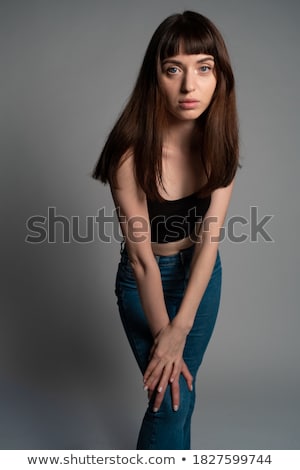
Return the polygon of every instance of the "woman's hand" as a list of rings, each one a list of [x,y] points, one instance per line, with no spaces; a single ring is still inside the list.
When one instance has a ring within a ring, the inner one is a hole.
[[[164,327],[155,338],[153,346],[150,355],[150,360],[144,375],[144,389],[148,391],[149,399],[155,390],[157,392],[153,408],[154,411],[158,411],[164,396],[168,384],[171,383],[173,409],[177,411],[179,404],[179,376],[182,373],[186,380],[189,389],[192,390],[192,377],[182,357],[186,339],[186,333],[179,327],[171,323]]]
[[[186,364],[182,358],[181,364],[181,368],[179,373],[177,377],[172,381],[170,385],[171,389],[172,402],[173,410],[176,411],[179,409],[180,401],[180,392],[179,381],[180,373],[185,377],[189,390],[192,391],[193,389],[193,378]],[[159,409],[163,400],[166,389],[166,387],[159,392],[157,391],[155,399],[153,405],[153,412],[157,412]],[[150,390],[149,388],[148,392],[148,396],[149,400],[150,400],[155,390]]]

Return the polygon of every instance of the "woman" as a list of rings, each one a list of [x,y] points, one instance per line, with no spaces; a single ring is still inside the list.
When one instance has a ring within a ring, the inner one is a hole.
[[[188,11],[168,17],[157,29],[149,44],[132,95],[107,140],[92,176],[110,185],[125,243],[122,247],[115,288],[121,318],[132,349],[143,375],[144,389],[148,392],[149,402],[138,438],[137,449],[190,449],[190,429],[195,400],[195,390],[193,384],[214,327],[219,307],[222,269],[218,247],[218,240],[228,207],[238,163],[238,137],[234,79],[227,50],[219,31],[207,18],[195,12]]]

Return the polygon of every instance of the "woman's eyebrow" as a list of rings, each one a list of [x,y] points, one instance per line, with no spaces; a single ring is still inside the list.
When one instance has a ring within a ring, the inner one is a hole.
[[[167,58],[162,61],[163,66],[166,63],[173,63],[177,65],[183,65],[183,63],[175,59],[169,58]],[[214,62],[214,57],[212,56],[209,56],[205,57],[196,61],[196,63],[200,63],[207,62],[209,60]]]

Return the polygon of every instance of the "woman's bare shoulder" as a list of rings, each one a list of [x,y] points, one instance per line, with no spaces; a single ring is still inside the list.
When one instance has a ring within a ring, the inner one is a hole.
[[[128,149],[122,156],[118,167],[116,173],[116,181],[117,185],[115,187],[111,186],[112,192],[116,199],[122,199],[134,201],[145,201],[146,197],[144,192],[139,185],[136,179],[135,173],[134,162],[134,154],[132,149]]]

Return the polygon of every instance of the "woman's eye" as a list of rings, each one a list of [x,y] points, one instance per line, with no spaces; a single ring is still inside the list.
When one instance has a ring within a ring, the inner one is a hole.
[[[167,73],[169,74],[173,74],[172,75],[177,73],[178,72],[178,68],[176,67],[170,67],[167,69]]]
[[[208,73],[211,69],[212,68],[206,65],[204,65],[200,67],[200,71],[204,73]]]

